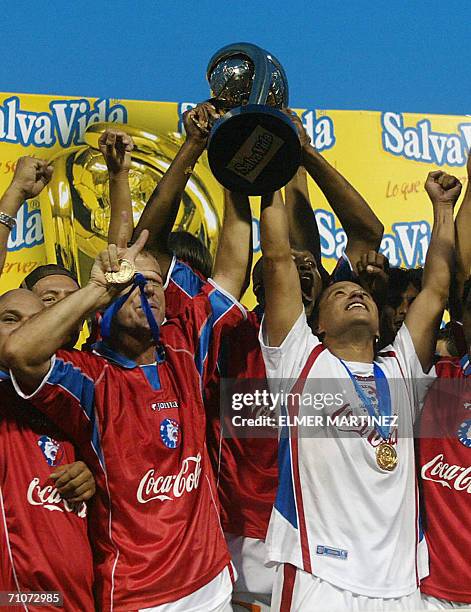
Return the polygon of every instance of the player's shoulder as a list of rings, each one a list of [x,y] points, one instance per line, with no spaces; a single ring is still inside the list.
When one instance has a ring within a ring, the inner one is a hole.
[[[100,353],[98,347],[105,344],[101,341],[94,345],[91,351],[84,351],[73,349],[61,349],[55,353],[55,369],[61,368],[66,369],[71,367],[81,371],[85,374],[96,375],[103,370],[105,366],[109,363],[109,359],[104,355]]]
[[[461,378],[464,376],[463,369],[461,361],[458,357],[442,357],[436,362],[435,366],[437,377],[442,378]]]

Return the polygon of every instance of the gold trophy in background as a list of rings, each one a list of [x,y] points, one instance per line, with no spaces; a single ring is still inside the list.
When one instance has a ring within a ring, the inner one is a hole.
[[[48,262],[60,263],[76,274],[81,284],[87,282],[94,258],[106,246],[110,216],[108,174],[105,162],[98,148],[98,138],[109,127],[121,129],[131,135],[135,145],[132,155],[132,163],[129,175],[134,225],[136,225],[149,198],[182,144],[184,137],[177,133],[159,135],[125,124],[103,122],[90,125],[85,135],[86,144],[62,151],[51,159],[55,169],[52,179],[42,193],[40,199]],[[222,191],[212,175],[204,155],[196,167],[186,186],[174,228],[187,231],[200,238],[214,256],[222,217]]]

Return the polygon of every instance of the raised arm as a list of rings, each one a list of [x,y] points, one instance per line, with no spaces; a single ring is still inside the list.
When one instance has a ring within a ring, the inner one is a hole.
[[[456,252],[456,267],[454,292],[457,312],[453,314],[458,318],[461,318],[462,299],[464,284],[471,274],[471,242],[470,238],[471,234],[471,150],[467,162],[467,171],[468,179],[467,186],[464,197],[455,220]]]
[[[53,167],[47,164],[48,162],[31,157],[25,156],[18,159],[12,181],[0,200],[0,211],[5,216],[0,221],[0,274],[2,273],[7,254],[7,244],[11,229],[9,225],[10,219],[14,219],[24,201],[37,196],[51,179],[53,171]]]
[[[287,214],[280,193],[275,194],[262,197],[260,221],[261,243],[263,258],[263,265],[265,300],[265,315],[264,324],[268,342],[270,346],[280,346],[303,310],[302,296],[299,276],[291,254]]]
[[[247,196],[224,190],[224,218],[218,244],[214,267],[213,279],[220,286],[234,297],[239,300],[249,285],[252,256],[251,232],[252,220],[249,201]]]
[[[317,184],[325,196],[345,231],[348,238],[345,253],[354,267],[360,259],[362,254],[372,250],[378,250],[381,242],[384,227],[365,200],[353,187],[310,143],[309,138],[303,137],[304,129],[297,115],[293,119],[298,128],[302,145],[302,165]]]
[[[116,244],[118,239],[121,225],[122,213],[125,212],[132,221],[132,203],[129,184],[129,172],[131,165],[131,152],[134,147],[132,138],[125,132],[109,128],[99,137],[99,147],[107,165],[109,178],[109,188],[111,215],[108,236],[108,244]],[[129,226],[129,234],[127,241],[131,239],[133,226],[131,222]]]
[[[424,271],[421,291],[408,310],[405,321],[424,372],[428,371],[432,365],[436,343],[436,338],[444,309],[448,299],[454,260],[455,229],[453,219],[453,209],[461,191],[461,184],[456,178],[439,171],[429,173],[425,184],[425,188],[432,202],[434,219],[430,245],[428,249]]]
[[[186,133],[186,140],[175,157],[167,171],[158,184],[144,210],[135,231],[133,236],[138,236],[143,229],[147,229],[149,233],[148,248],[152,250],[158,261],[163,275],[166,275],[170,264],[172,255],[168,250],[167,241],[174,225],[184,190],[195,165],[205,149],[209,132],[210,121],[218,116],[213,106],[208,103],[203,103],[183,114],[183,122]]]
[[[133,263],[148,238],[145,230],[131,248],[125,248],[128,228],[124,226],[117,245],[111,245],[96,258],[88,284],[80,290],[73,293],[51,307],[45,309],[27,321],[10,335],[4,346],[2,361],[9,366],[23,390],[27,392],[35,390],[48,371],[51,357],[62,347],[70,336],[89,315],[99,309],[104,308],[121,292],[124,286],[110,284],[106,282],[105,271],[119,271],[118,258],[124,258]]]
[[[286,185],[285,192],[285,204],[288,221],[290,245],[298,250],[307,250],[311,252],[315,258],[319,271],[323,268],[322,263],[320,241],[320,237],[315,215],[310,202],[307,180],[307,174],[305,168],[300,166],[292,180]]]

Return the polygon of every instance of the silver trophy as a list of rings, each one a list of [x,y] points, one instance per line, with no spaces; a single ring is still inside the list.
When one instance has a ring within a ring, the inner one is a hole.
[[[288,83],[283,67],[273,55],[255,45],[247,43],[238,43],[223,48],[215,54],[208,64],[207,75],[213,97],[211,101],[219,112],[224,114],[212,127],[208,144],[208,160],[213,173],[220,183],[231,190],[253,195],[259,195],[277,190],[290,180],[299,166],[301,149],[297,130],[290,118],[279,110],[288,105]]]

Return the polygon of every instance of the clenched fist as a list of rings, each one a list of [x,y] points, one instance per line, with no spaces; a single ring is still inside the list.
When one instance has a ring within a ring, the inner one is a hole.
[[[46,161],[27,156],[19,158],[17,162],[16,167],[10,188],[16,190],[22,199],[29,199],[37,196],[51,179],[53,172],[53,166]]]

